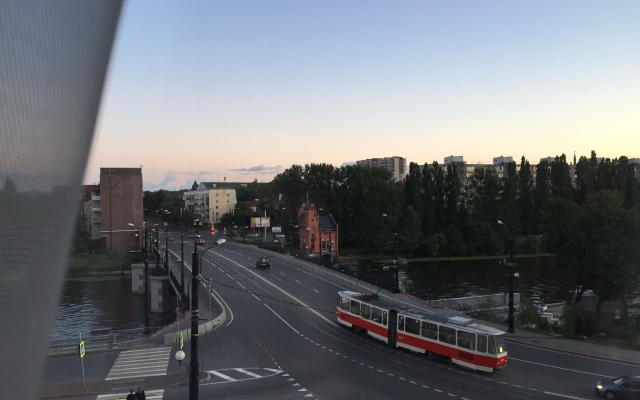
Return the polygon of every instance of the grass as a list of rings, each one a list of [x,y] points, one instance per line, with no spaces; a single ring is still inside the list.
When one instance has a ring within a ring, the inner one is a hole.
[[[93,273],[102,273],[119,272],[131,269],[131,265],[133,262],[133,255],[122,255],[111,252],[105,252],[96,254],[78,254],[70,256],[67,272],[67,278],[85,277]]]

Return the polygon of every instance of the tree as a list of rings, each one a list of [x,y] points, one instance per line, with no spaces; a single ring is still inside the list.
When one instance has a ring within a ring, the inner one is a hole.
[[[536,234],[538,231],[537,222],[540,220],[545,203],[551,196],[551,171],[549,163],[546,161],[542,161],[537,165],[533,200],[534,202],[534,219],[536,222]]]
[[[551,252],[555,252],[558,266],[567,269],[572,279],[572,301],[579,302],[584,291],[591,289],[599,295],[598,309],[604,300],[625,299],[637,291],[640,268],[637,261],[640,256],[640,217],[637,210],[628,210],[623,207],[623,195],[613,191],[598,191],[588,196],[584,204],[578,205],[565,199],[558,198],[550,199],[544,210],[542,221],[547,247]]]
[[[446,202],[444,169],[435,162],[433,164],[433,185],[434,191],[433,195],[434,213],[434,223],[436,231],[441,232],[445,225]]]
[[[519,187],[519,193],[518,202],[520,217],[520,224],[524,234],[529,234],[535,232],[536,226],[533,203],[533,199],[534,181],[529,162],[523,156],[521,160],[518,183]]]
[[[551,163],[550,179],[551,189],[551,194],[554,196],[566,199],[573,199],[573,189],[569,166],[567,163],[565,153],[558,157]]]
[[[436,232],[435,221],[436,218],[434,196],[435,198],[434,169],[429,164],[425,163],[423,167],[422,180],[421,184],[422,188],[422,202],[423,206],[422,229],[423,234],[426,236],[430,235]]]
[[[409,172],[404,182],[405,198],[406,206],[411,206],[418,215],[420,219],[422,219],[423,213],[422,189],[421,185],[422,175],[418,164],[411,162],[409,165]]]
[[[461,199],[461,188],[462,184],[459,176],[458,167],[455,163],[447,165],[444,185],[446,202],[445,205],[445,220],[444,225],[447,226],[456,224],[458,215],[459,207]]]
[[[415,251],[420,245],[422,235],[421,230],[421,222],[418,213],[414,210],[412,206],[407,206],[400,215],[398,222],[399,243],[404,250],[411,251]]]

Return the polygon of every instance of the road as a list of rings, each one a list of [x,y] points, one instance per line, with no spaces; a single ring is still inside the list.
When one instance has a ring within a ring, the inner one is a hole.
[[[347,289],[322,276],[317,276],[300,267],[301,260],[285,255],[276,254],[251,246],[228,242],[203,255],[202,276],[211,279],[211,290],[227,310],[227,323],[215,331],[200,338],[202,368],[210,373],[212,379],[200,385],[200,399],[463,399],[474,400],[517,399],[593,399],[593,385],[600,377],[628,374],[632,367],[625,364],[547,350],[508,342],[509,362],[505,370],[492,373],[472,372],[425,356],[394,348],[338,325],[335,318],[336,292]],[[133,359],[134,354],[109,352],[92,357],[88,379],[108,379],[119,362],[118,356]],[[77,379],[77,373],[65,373],[77,359],[58,357],[48,360],[44,383]],[[169,374],[187,371],[172,358],[178,348],[168,346],[152,357]],[[188,399],[188,387],[168,387],[156,398]],[[255,269],[255,261],[262,254],[272,258],[272,268],[268,271]],[[132,367],[136,374],[152,361],[148,360]],[[171,251],[179,255],[179,244],[176,240],[170,246]],[[142,379],[123,381],[123,390]]]

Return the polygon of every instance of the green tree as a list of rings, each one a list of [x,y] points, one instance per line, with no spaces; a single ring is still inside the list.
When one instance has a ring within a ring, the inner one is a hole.
[[[412,162],[409,165],[409,172],[404,182],[405,196],[406,206],[411,206],[418,215],[420,220],[422,219],[423,213],[422,188],[421,186],[422,176],[419,165]]]
[[[423,167],[421,187],[422,185],[422,202],[423,206],[422,229],[423,234],[428,236],[436,232],[435,220],[436,218],[434,196],[435,198],[434,169],[426,162]]]
[[[571,178],[569,165],[567,163],[565,153],[560,156],[556,156],[554,161],[551,164],[551,175],[550,179],[551,189],[551,194],[554,196],[566,199],[573,199],[573,187]]]
[[[421,222],[418,213],[414,210],[412,206],[407,206],[400,215],[398,225],[399,243],[403,250],[412,252],[418,249],[420,244],[422,235],[421,230]]]
[[[457,164],[453,163],[446,166],[446,173],[444,185],[446,203],[445,204],[445,220],[444,225],[447,226],[456,224],[459,222],[458,217],[459,209],[461,201],[461,195],[462,185]]]
[[[518,202],[520,217],[520,223],[523,233],[530,234],[536,231],[536,223],[535,219],[533,201],[534,182],[529,162],[523,156],[521,160],[518,183],[519,185],[519,191]]]
[[[433,164],[433,172],[434,194],[433,200],[434,206],[434,223],[436,231],[441,232],[445,225],[446,205],[445,176],[443,168],[435,161]]]
[[[533,201],[534,201],[534,219],[536,223],[535,233],[539,232],[537,224],[541,217],[543,209],[547,200],[551,197],[551,169],[549,163],[546,161],[542,161],[537,165],[536,172]]]
[[[637,210],[628,210],[623,207],[623,195],[613,191],[597,191],[587,197],[586,202],[579,206],[565,199],[554,198],[546,205],[542,220],[547,248],[556,254],[556,260],[559,267],[567,269],[572,279],[573,300],[578,303],[585,290],[591,288],[599,297],[598,310],[603,301],[627,298],[637,292],[640,267],[637,262],[640,252],[640,217]]]

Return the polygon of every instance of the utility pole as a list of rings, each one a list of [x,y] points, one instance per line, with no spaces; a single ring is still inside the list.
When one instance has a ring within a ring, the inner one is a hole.
[[[148,255],[149,251],[148,240],[148,227],[145,221],[144,236],[144,285],[145,307],[144,321],[145,327],[145,333],[149,333],[150,323],[150,301],[149,297],[150,293],[149,284],[149,260]]]
[[[514,246],[513,227],[512,223],[509,227],[510,233],[510,248],[509,271],[509,293],[508,328],[508,333],[515,333],[514,324],[514,270],[513,272],[514,264]]]
[[[197,244],[197,230],[194,239],[194,250],[192,254],[192,285],[191,294],[192,298],[191,305],[191,354],[189,372],[189,400],[198,400],[198,383],[199,366],[198,359],[198,332],[199,310],[199,295],[198,291],[199,287],[199,281],[200,269]]]
[[[398,235],[399,234],[395,233],[395,282],[395,288],[396,292],[400,292],[399,285],[399,267],[398,260],[399,262],[398,251]]]

